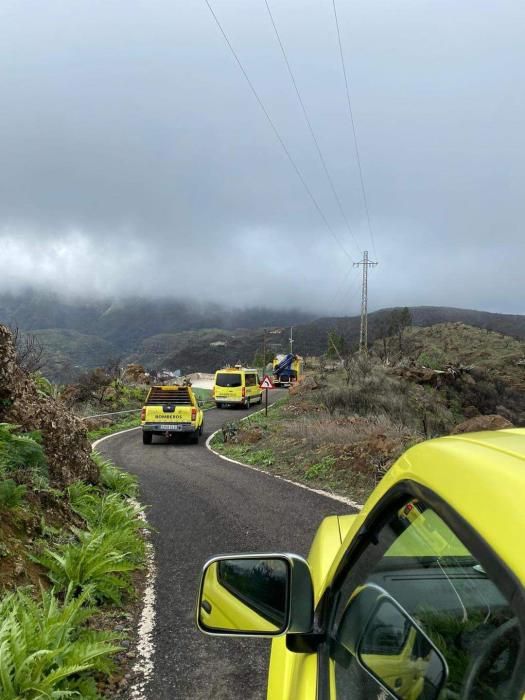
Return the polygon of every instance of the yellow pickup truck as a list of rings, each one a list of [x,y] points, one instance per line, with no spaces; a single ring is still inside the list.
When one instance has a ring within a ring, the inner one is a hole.
[[[198,443],[203,430],[203,412],[195,395],[189,386],[153,386],[148,393],[145,406],[142,408],[141,417],[143,444],[150,445],[154,435],[169,437],[175,434],[187,434],[193,443]]]
[[[198,627],[207,634],[273,638],[267,689],[268,700],[525,700],[525,428],[447,436],[413,446],[390,468],[359,513],[324,518],[317,531],[307,560],[287,552],[242,553],[213,557],[204,568],[196,613]]]

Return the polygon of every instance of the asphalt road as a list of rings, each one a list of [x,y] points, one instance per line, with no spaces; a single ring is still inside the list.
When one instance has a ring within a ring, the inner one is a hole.
[[[202,565],[212,555],[235,552],[263,551],[288,551],[306,556],[313,536],[321,519],[328,514],[351,512],[345,504],[276,479],[269,475],[227,462],[205,449],[205,439],[225,422],[242,417],[247,411],[215,410],[206,411],[204,435],[199,445],[165,443],[158,437],[151,446],[143,446],[139,430],[118,435],[101,443],[97,449],[116,463],[139,477],[142,503],[149,504],[148,519],[157,532],[153,536],[158,574],[156,585],[156,624],[154,632],[154,673],[145,695],[146,700],[265,699],[269,641],[260,639],[234,639],[206,636],[197,631],[194,622],[194,607]],[[280,392],[274,391],[271,398],[276,399]]]

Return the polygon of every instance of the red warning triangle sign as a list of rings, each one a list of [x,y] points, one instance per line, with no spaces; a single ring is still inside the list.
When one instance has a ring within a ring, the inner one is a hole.
[[[268,375],[264,375],[263,379],[262,380],[258,386],[262,389],[273,389],[274,387],[273,383]]]

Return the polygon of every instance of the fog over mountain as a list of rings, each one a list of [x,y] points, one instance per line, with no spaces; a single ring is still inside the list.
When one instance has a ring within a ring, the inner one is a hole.
[[[154,3],[42,0],[38,3],[4,2],[0,9],[0,89],[2,97],[0,124],[0,292],[19,292],[28,286],[57,291],[69,298],[146,297],[212,301],[231,306],[297,307],[318,314],[356,313],[360,299],[359,270],[351,267],[365,248],[381,264],[370,273],[370,307],[433,304],[523,314],[525,123],[523,91],[525,5],[511,0],[432,0],[424,3],[359,0],[337,6],[373,235],[368,231],[348,114],[331,3],[318,0],[268,0],[291,66],[353,233],[348,233],[326,180],[295,95],[264,2],[257,0],[209,0],[338,241],[330,234],[279,145],[204,2],[158,0]]]

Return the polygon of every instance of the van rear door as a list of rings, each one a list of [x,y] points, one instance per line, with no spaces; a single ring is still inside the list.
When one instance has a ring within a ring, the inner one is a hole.
[[[214,395],[215,401],[223,402],[234,401],[238,402],[243,400],[243,376],[241,372],[217,372],[215,380]]]

